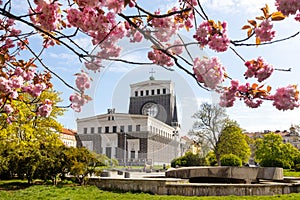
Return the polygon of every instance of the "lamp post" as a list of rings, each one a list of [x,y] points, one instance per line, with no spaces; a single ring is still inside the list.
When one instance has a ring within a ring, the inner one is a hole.
[[[179,131],[177,130],[177,126],[173,132],[173,137],[175,138],[174,143],[175,141],[174,148],[175,152],[173,153],[175,153],[175,157],[179,156],[178,155],[178,148],[179,142],[176,140],[179,138],[177,138],[179,135]]]

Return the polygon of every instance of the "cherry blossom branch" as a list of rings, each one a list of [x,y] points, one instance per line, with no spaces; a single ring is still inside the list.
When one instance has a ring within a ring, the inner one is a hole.
[[[61,40],[59,40],[54,36],[48,32],[37,26],[32,23],[29,22],[9,12],[8,12],[2,8],[0,8],[0,14],[3,14],[1,15],[6,16],[12,19],[14,19],[23,23],[31,27],[32,27],[38,31],[46,35],[52,39],[56,41],[58,41],[62,44],[67,48],[70,50],[80,58],[84,57],[82,56],[84,55],[78,52],[73,48],[69,45],[63,41]]]
[[[191,9],[192,8],[188,8],[181,10],[177,11],[173,11],[169,13],[166,14],[156,15],[152,13],[147,11],[139,6],[137,5],[139,4],[135,4],[135,7],[139,10],[145,13],[151,17],[156,18],[162,18],[169,17],[176,14],[180,14],[184,12],[190,11]]]
[[[266,42],[258,44],[248,43],[244,43],[238,44],[233,41],[231,41],[232,44],[236,46],[258,46],[267,45],[280,42],[287,40],[288,40],[295,37],[300,34],[300,31],[298,31],[298,32],[290,36],[285,38],[272,41],[268,42]]]
[[[22,41],[21,41],[28,49],[36,59],[37,60],[38,60],[41,65],[48,71],[56,77],[64,84],[71,89],[79,93],[80,93],[80,91],[69,84],[62,78],[56,73],[43,63],[43,62],[39,56],[39,55],[36,54],[27,44]]]

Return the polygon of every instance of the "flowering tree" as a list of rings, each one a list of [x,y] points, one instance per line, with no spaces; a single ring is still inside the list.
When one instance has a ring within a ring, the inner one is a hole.
[[[22,94],[27,93],[33,97],[32,101],[26,103],[38,103],[36,110],[37,115],[48,117],[53,107],[51,100],[36,101],[43,91],[52,87],[51,76],[55,76],[74,92],[70,97],[70,107],[79,112],[84,104],[90,100],[85,91],[90,88],[90,78],[89,73],[98,72],[105,65],[105,61],[113,61],[122,62],[134,65],[149,64],[120,58],[122,48],[118,45],[119,41],[128,38],[131,43],[136,43],[146,40],[150,41],[152,50],[148,52],[149,62],[169,69],[177,67],[188,74],[204,89],[213,90],[220,93],[220,106],[231,107],[237,98],[244,101],[247,106],[255,108],[261,105],[264,100],[273,101],[274,106],[280,110],[294,109],[299,106],[297,85],[290,85],[273,90],[271,86],[265,86],[263,82],[270,77],[275,68],[261,57],[251,60],[246,60],[233,48],[237,46],[258,46],[282,41],[297,36],[299,32],[284,39],[276,40],[276,32],[273,28],[273,21],[283,21],[286,17],[294,15],[295,20],[300,21],[300,0],[276,0],[277,11],[270,11],[268,5],[262,8],[262,15],[250,20],[241,28],[247,31],[245,39],[237,41],[227,36],[227,22],[217,22],[208,18],[200,0],[178,0],[177,5],[169,9],[168,13],[162,13],[159,8],[154,12],[147,11],[138,0],[26,0],[27,8],[24,13],[14,12],[15,1],[10,0],[0,0],[0,39],[0,95],[0,111],[9,116],[16,114],[18,110],[11,105],[12,100],[24,101]],[[56,45],[61,45],[76,55],[85,65],[85,69],[75,74],[76,79],[75,86],[65,81],[56,72],[46,65],[40,57],[46,49]],[[191,45],[197,46],[201,49],[208,48],[218,52],[231,50],[243,61],[246,68],[244,75],[245,79],[252,78],[257,79],[257,83],[251,83],[242,84],[237,80],[232,79],[218,58],[192,57],[187,47]],[[78,45],[75,39],[78,34],[83,34],[91,38],[92,44],[99,49],[97,53],[90,52]],[[175,41],[173,37],[185,29],[193,34],[192,42],[186,43],[179,35]],[[43,45],[39,52],[32,49],[31,39],[39,35],[43,40]],[[20,54],[25,51],[31,53],[32,58],[26,61],[22,60]],[[32,31],[25,32],[17,28],[17,23],[31,28]],[[231,86],[221,86],[226,79],[231,79]],[[185,51],[189,56],[188,60],[181,54]],[[244,42],[251,41],[255,37],[254,44]],[[43,72],[39,71],[40,67],[44,68]]]

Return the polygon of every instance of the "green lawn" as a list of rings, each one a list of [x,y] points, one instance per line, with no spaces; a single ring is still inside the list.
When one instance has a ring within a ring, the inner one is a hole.
[[[284,176],[287,177],[300,177],[300,172],[297,172],[284,169],[283,172]]]
[[[0,181],[0,200],[37,200],[35,199],[42,200],[92,200],[96,199],[103,200],[165,200],[200,200],[198,199],[207,200],[217,199],[228,200],[248,200],[252,199],[257,200],[263,199],[267,200],[288,199],[300,199],[300,194],[281,195],[271,196],[257,196],[239,197],[235,196],[219,197],[193,197],[171,196],[167,196],[155,195],[140,193],[131,193],[111,192],[100,190],[94,186],[66,186],[68,185],[60,186],[40,185],[36,185],[28,186],[25,182],[19,181]]]

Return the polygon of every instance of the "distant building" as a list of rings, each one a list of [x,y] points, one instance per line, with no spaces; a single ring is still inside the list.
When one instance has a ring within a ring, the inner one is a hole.
[[[282,138],[284,143],[288,143],[292,144],[292,145],[300,150],[300,138],[299,134],[293,126],[291,126],[290,131],[285,130],[283,131],[277,130],[273,132],[276,134],[278,134],[283,137]],[[264,132],[260,132],[246,133],[249,137],[254,139],[259,138],[263,138],[264,135],[272,132],[273,131],[265,130]]]
[[[168,164],[174,158],[182,155],[186,148],[185,141],[180,139],[179,135],[180,127],[178,123],[176,101],[173,82],[164,80],[155,80],[152,76],[150,80],[137,83],[130,85],[131,91],[129,106],[129,113],[119,113],[112,109],[108,109],[107,113],[76,120],[79,139],[81,144],[91,150],[106,155],[110,158],[114,158],[118,160],[120,165]]]
[[[59,137],[64,144],[65,146],[70,147],[77,147],[77,145],[76,132],[72,130],[64,128],[63,128],[61,132],[59,133]]]

